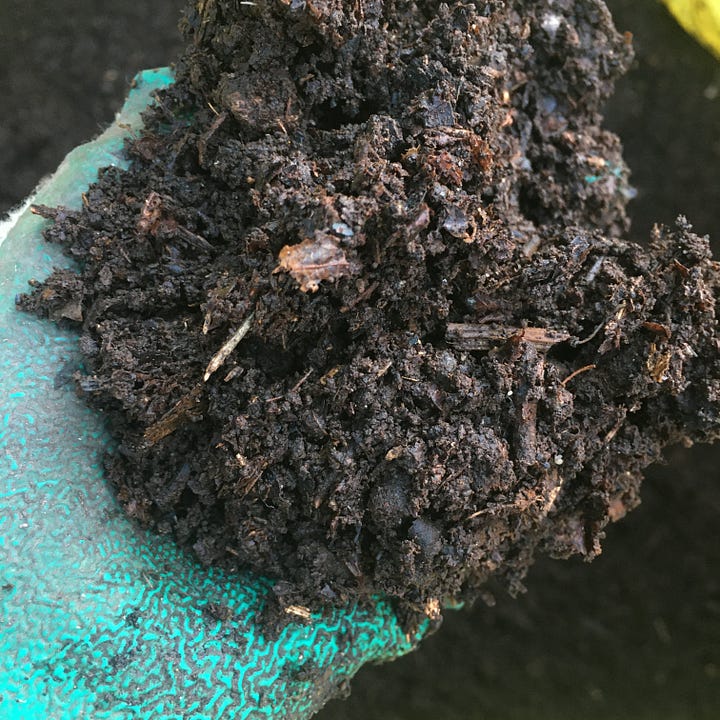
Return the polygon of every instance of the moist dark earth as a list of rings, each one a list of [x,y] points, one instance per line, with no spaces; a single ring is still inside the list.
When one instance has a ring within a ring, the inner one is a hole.
[[[535,555],[598,555],[605,526],[637,505],[641,472],[669,443],[713,440],[717,432],[717,342],[714,303],[718,275],[706,242],[684,223],[654,231],[649,250],[625,241],[630,190],[618,140],[601,127],[600,107],[631,58],[630,39],[616,33],[602,2],[473,4],[391,3],[243,6],[210,3],[201,15],[189,9],[184,24],[189,46],[178,67],[178,84],[162,96],[145,135],[128,149],[135,162],[129,172],[107,171],[79,214],[39,207],[57,222],[47,235],[81,263],[81,274],[60,270],[21,302],[24,307],[82,327],[86,371],[76,382],[90,402],[107,413],[119,441],[107,469],[129,514],[188,545],[206,562],[253,569],[276,579],[280,604],[336,602],[384,591],[406,608],[436,618],[444,601],[474,598],[491,577],[515,593]]]

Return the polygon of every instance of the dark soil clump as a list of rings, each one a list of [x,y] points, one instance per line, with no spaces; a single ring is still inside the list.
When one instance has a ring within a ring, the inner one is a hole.
[[[204,562],[251,569],[274,578],[280,602],[313,606],[386,592],[414,610],[436,617],[443,602],[473,597],[491,576],[517,591],[535,553],[597,555],[605,526],[637,504],[641,472],[669,443],[713,440],[719,432],[720,362],[714,302],[720,281],[706,242],[684,224],[656,231],[648,250],[623,240],[629,188],[617,138],[601,128],[599,109],[632,54],[627,40],[616,33],[604,4],[595,0],[489,3],[287,1],[248,5],[219,0],[190,8],[183,24],[190,45],[179,65],[177,82],[148,117],[146,133],[130,145],[131,170],[106,170],[79,213],[41,209],[57,221],[46,234],[81,262],[81,272],[58,271],[20,305],[80,326],[87,371],[76,379],[88,401],[105,412],[119,444],[107,468],[128,513],[192,548]]]

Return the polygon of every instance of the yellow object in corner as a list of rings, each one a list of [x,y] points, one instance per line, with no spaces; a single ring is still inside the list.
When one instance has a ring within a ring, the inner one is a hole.
[[[712,52],[720,60],[720,0],[662,0],[686,31],[692,35]]]

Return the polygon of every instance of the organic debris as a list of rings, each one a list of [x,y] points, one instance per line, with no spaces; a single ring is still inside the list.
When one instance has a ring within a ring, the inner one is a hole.
[[[318,233],[318,237],[312,240],[306,239],[297,245],[285,246],[279,252],[279,265],[276,271],[282,270],[290,272],[292,276],[300,285],[300,290],[304,292],[316,292],[322,280],[334,280],[350,273],[351,267],[343,251],[334,240],[326,235]]]

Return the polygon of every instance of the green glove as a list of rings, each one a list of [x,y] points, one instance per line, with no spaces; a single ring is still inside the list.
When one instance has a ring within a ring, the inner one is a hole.
[[[259,620],[271,584],[253,576],[237,577],[203,567],[167,541],[143,531],[123,515],[102,477],[102,453],[109,440],[101,419],[75,397],[69,377],[80,361],[75,336],[15,310],[15,294],[26,290],[28,279],[46,277],[54,266],[67,264],[67,259],[41,239],[44,221],[29,210],[30,203],[76,207],[101,166],[123,166],[123,140],[141,125],[140,113],[147,105],[154,90],[173,82],[169,69],[141,72],[121,114],[106,134],[70,153],[56,173],[13,219],[0,225],[0,646],[0,719],[106,719],[305,718],[321,707],[366,662],[392,659],[414,648],[426,627],[413,637],[406,635],[387,601],[379,600],[372,612],[352,606],[297,620],[278,633],[265,632]]]

